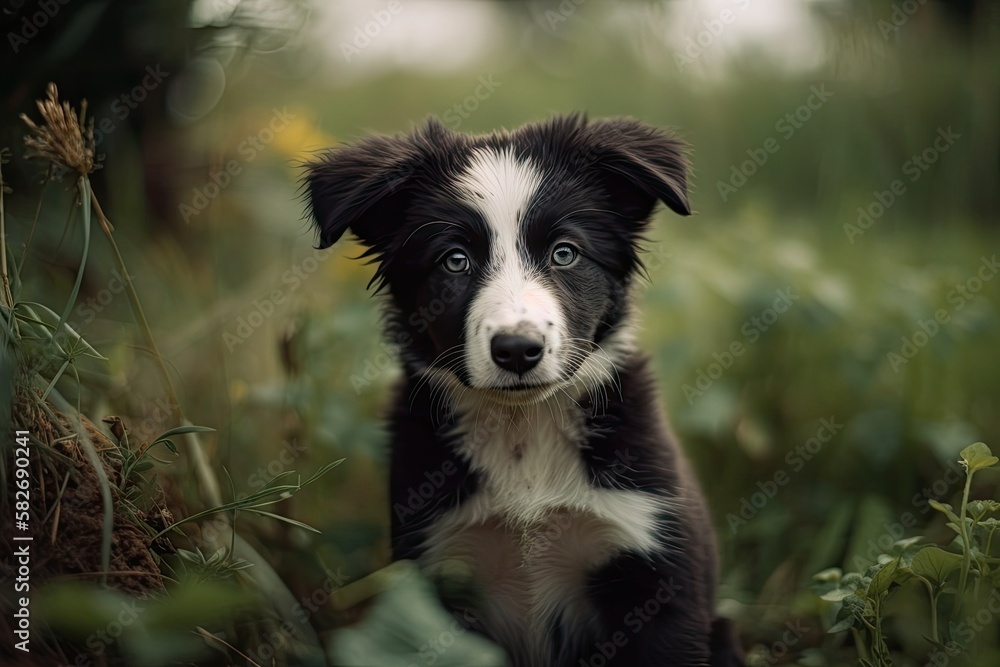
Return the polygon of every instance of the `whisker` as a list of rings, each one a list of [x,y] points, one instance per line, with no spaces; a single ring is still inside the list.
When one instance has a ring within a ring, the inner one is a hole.
[[[413,401],[424,384],[429,383],[436,368],[435,364],[446,361],[451,361],[464,355],[463,344],[458,344],[447,349],[440,354],[426,367],[420,371],[421,378],[411,391],[410,400],[410,406],[411,410],[413,406]]]
[[[596,208],[581,208],[570,212],[564,215],[553,224],[558,224],[568,217],[569,217],[578,213],[589,212],[598,212],[612,214],[621,217],[622,214],[612,210]]]
[[[401,245],[400,248],[403,248],[415,234],[425,227],[430,225],[441,224],[450,226],[461,227],[458,223],[451,222],[438,220],[439,221],[432,221],[422,224],[412,231],[407,237]]]

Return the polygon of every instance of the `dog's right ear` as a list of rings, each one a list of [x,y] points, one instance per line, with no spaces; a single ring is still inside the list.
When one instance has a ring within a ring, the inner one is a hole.
[[[320,248],[329,247],[350,230],[369,248],[384,249],[395,232],[402,227],[406,207],[421,173],[427,173],[431,161],[439,160],[460,142],[460,135],[452,132],[436,119],[430,118],[410,134],[392,136],[376,135],[351,144],[335,148],[305,166],[305,178],[310,208],[320,235]]]
[[[460,140],[460,136],[452,132],[436,119],[430,118],[411,134],[391,136],[375,135],[354,143],[334,148],[305,166],[304,180],[307,188],[309,207],[319,233],[319,248],[325,248],[336,242],[349,230],[366,246],[379,252],[387,248],[394,234],[403,227],[407,207],[422,173],[427,173],[434,158],[443,155]]]
[[[325,248],[336,242],[350,229],[367,247],[381,246],[401,223],[411,181],[417,168],[413,145],[403,137],[373,136],[356,143],[331,149],[319,158],[306,164],[304,180],[307,188],[309,207],[319,233],[319,248]]]

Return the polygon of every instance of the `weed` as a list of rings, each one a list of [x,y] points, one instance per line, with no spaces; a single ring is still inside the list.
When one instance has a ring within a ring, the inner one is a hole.
[[[995,614],[990,603],[1000,595],[1000,559],[992,555],[994,535],[1000,527],[1000,503],[992,500],[968,501],[972,480],[976,472],[995,466],[1000,460],[981,442],[962,449],[960,461],[966,472],[962,503],[957,514],[951,505],[931,500],[930,505],[948,518],[947,527],[957,535],[947,549],[934,545],[920,545],[921,536],[897,540],[889,553],[879,555],[876,563],[862,572],[843,573],[839,568],[828,569],[816,575],[814,588],[823,599],[841,604],[835,623],[827,631],[836,634],[850,629],[854,635],[861,665],[865,667],[889,667],[894,663],[887,639],[887,602],[896,590],[912,581],[918,583],[926,590],[929,602],[928,664],[940,664],[940,656],[953,656],[974,652],[977,632],[969,633],[960,621],[964,611],[986,609]],[[945,617],[951,617],[945,631],[940,630]],[[974,580],[973,591],[966,587],[971,576]]]

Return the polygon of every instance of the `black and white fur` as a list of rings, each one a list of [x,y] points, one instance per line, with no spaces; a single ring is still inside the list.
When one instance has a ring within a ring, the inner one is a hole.
[[[633,287],[640,272],[639,244],[657,202],[687,216],[685,145],[672,136],[629,118],[592,121],[576,115],[483,136],[458,135],[432,119],[407,136],[375,136],[330,151],[307,166],[308,196],[324,248],[351,230],[378,265],[373,281],[386,291],[388,337],[399,346],[405,373],[391,416],[392,558],[415,560],[430,569],[460,560],[471,569],[483,594],[457,617],[503,646],[515,667],[740,665],[743,661],[727,621],[714,618],[716,555],[711,521],[696,482],[662,414],[647,359],[634,348]]]

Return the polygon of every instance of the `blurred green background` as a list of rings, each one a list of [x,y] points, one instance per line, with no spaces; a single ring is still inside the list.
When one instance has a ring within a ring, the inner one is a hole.
[[[978,440],[1000,447],[1000,281],[996,259],[1000,202],[1000,10],[993,2],[718,0],[699,2],[252,2],[70,2],[19,44],[38,7],[7,0],[3,15],[2,140],[15,158],[5,168],[8,245],[18,256],[38,207],[40,166],[23,161],[20,120],[52,80],[73,104],[87,97],[104,161],[94,180],[190,420],[219,430],[209,442],[216,471],[227,470],[239,495],[290,469],[306,475],[342,456],[346,462],[281,506],[281,512],[321,529],[318,535],[248,517],[242,528],[295,595],[308,595],[336,572],[339,586],[388,564],[384,441],[380,417],[398,373],[380,345],[377,302],[364,289],[373,269],[350,259],[361,251],[347,241],[317,253],[301,197],[299,164],[316,150],[374,132],[401,132],[434,114],[459,131],[484,132],[578,110],[595,117],[627,115],[676,130],[693,146],[693,218],[660,214],[649,236],[641,341],[659,368],[664,403],[711,500],[723,558],[721,608],[736,619],[745,646],[764,663],[850,664],[843,636],[825,636],[833,612],[807,588],[813,574],[832,565],[854,570],[908,511],[930,539],[949,539],[925,498],[953,502],[962,484],[948,475],[961,448]],[[118,414],[144,439],[171,427],[155,415],[162,390],[142,349],[104,247],[94,248],[71,324],[111,361],[84,369],[82,390],[61,381],[92,418]],[[79,228],[66,225],[69,187],[50,183],[21,278],[32,301],[58,301],[70,291],[80,253]],[[915,596],[892,614],[901,665],[924,664],[922,601]],[[321,637],[353,617],[325,603],[309,619]],[[780,657],[770,650],[794,618],[810,630]],[[178,464],[171,475],[181,495],[196,510],[197,493]],[[997,498],[997,475],[978,476],[974,497]]]

